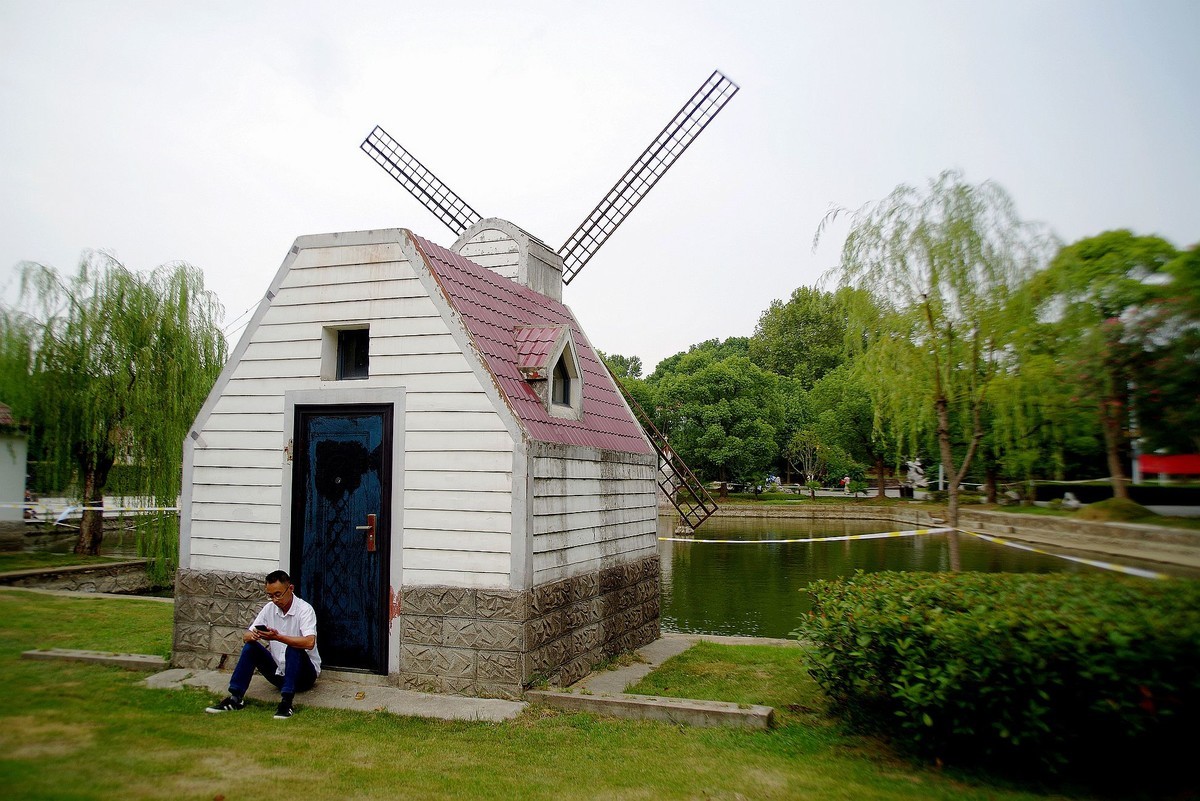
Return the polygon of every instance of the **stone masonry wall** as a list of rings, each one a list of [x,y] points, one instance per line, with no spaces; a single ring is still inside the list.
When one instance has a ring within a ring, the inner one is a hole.
[[[172,666],[196,669],[232,668],[241,649],[243,633],[265,603],[263,575],[217,571],[201,571],[181,569],[176,573],[174,634],[172,657]]]
[[[656,555],[535,587],[532,591],[475,590],[445,587],[409,588],[402,593],[400,618],[401,632],[400,685],[406,689],[488,697],[517,698],[526,686],[539,680],[565,686],[587,674],[591,667],[607,657],[643,646],[659,637],[660,565]]]
[[[134,594],[152,589],[146,567],[147,560],[139,559],[107,564],[100,564],[14,571],[0,575],[0,584],[17,587],[103,593]]]
[[[659,637],[660,564],[656,555],[521,591],[444,587],[414,587],[402,589],[398,615],[392,624],[400,627],[399,675],[393,677],[403,689],[486,697],[517,698],[529,684],[542,679],[562,686],[576,681],[603,659],[648,644]],[[241,647],[242,632],[263,604],[261,575],[180,569],[177,574],[173,666],[197,669],[231,668]]]

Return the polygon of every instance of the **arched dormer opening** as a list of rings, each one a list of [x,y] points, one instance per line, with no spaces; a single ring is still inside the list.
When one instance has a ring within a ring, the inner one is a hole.
[[[580,419],[582,412],[583,382],[578,357],[571,330],[568,326],[548,326],[544,327],[520,326],[516,330],[519,367],[526,380],[537,393],[548,413],[555,418]]]

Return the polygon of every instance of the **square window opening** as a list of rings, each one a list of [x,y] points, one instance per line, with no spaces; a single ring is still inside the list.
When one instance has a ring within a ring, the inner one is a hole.
[[[336,380],[360,380],[369,378],[369,329],[362,329],[337,330],[337,359]]]

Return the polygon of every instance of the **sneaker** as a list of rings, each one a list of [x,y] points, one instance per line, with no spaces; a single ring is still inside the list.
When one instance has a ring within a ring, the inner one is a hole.
[[[245,706],[245,700],[230,695],[219,703],[206,708],[205,712],[215,714],[230,711],[237,711],[242,710]]]
[[[274,716],[275,719],[287,719],[291,717],[294,711],[292,704],[286,701],[281,701],[278,706]]]

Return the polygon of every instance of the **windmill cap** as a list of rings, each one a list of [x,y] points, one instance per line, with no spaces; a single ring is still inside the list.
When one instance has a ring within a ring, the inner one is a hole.
[[[540,240],[513,223],[499,218],[486,218],[477,222],[462,233],[450,249],[482,266],[561,303],[563,262],[562,257]]]

